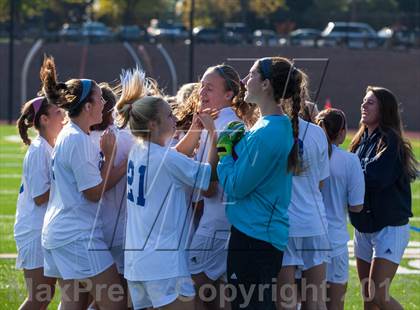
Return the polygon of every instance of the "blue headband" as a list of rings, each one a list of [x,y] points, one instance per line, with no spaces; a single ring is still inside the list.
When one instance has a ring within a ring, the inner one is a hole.
[[[89,93],[91,89],[92,85],[92,80],[88,79],[82,79],[80,80],[82,83],[82,93],[80,98],[79,103],[85,100]]]
[[[262,75],[263,80],[272,78],[271,77],[271,75],[272,59],[269,57],[264,57],[266,58],[261,58],[259,61],[259,63]]]
[[[92,80],[88,79],[80,79],[82,86],[82,93],[78,102],[73,106],[69,109],[69,112],[77,110],[81,105],[81,104],[86,98],[90,92],[92,87]]]

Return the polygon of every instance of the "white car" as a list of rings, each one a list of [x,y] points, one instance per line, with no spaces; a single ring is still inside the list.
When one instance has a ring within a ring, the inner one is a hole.
[[[321,37],[318,41],[318,46],[347,46],[353,48],[373,48],[378,46],[379,42],[377,34],[373,28],[367,24],[363,23],[349,22],[329,22],[327,26],[321,34]]]

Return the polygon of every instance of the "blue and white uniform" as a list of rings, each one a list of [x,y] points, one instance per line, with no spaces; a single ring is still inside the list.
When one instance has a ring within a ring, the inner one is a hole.
[[[50,199],[44,221],[42,233],[42,244],[45,249],[44,270],[45,275],[65,279],[83,279],[92,277],[104,271],[113,264],[113,259],[104,240],[101,219],[98,215],[98,203],[89,201],[82,192],[98,185],[102,182],[100,167],[101,161],[99,148],[91,142],[91,138],[74,123],[70,121],[62,130],[58,136],[52,158],[52,178]]]
[[[126,191],[126,185],[127,179],[125,174],[115,186],[104,193],[99,203],[99,215],[103,224],[103,229],[104,239],[115,261],[119,273],[124,275],[124,250],[126,223],[126,206],[127,202]],[[115,135],[116,139],[116,151],[113,166],[119,166],[122,162],[128,158],[128,155],[134,142],[134,136],[130,133],[129,129],[119,129],[112,125],[108,128],[111,129]],[[90,134],[93,143],[99,147],[100,139],[103,131],[92,131]]]
[[[288,209],[289,221],[290,223],[288,244],[283,257],[283,266],[296,266],[298,270],[306,270],[329,261],[329,257],[331,250],[331,246],[328,240],[328,227],[323,199],[320,189],[320,182],[326,180],[329,174],[328,142],[323,129],[316,125],[307,122],[299,117],[299,147],[301,166],[301,174],[293,176],[293,181],[291,201]]]
[[[17,202],[16,218],[14,228],[14,236],[16,243],[18,254],[16,261],[16,268],[21,269],[34,269],[44,267],[44,257],[41,244],[41,234],[44,217],[47,207],[48,202],[41,205],[36,205],[33,199],[47,192],[50,188],[50,171],[52,147],[43,137],[37,136],[31,143],[25,155],[23,163],[23,170],[22,181]]]
[[[325,180],[324,185],[321,190],[325,206],[328,225],[328,234],[331,247],[331,252],[330,256],[331,260],[327,265],[327,282],[344,284],[348,281],[349,263],[349,257],[347,243],[350,239],[347,229],[347,218],[349,207],[353,206],[362,205],[364,201],[365,187],[364,177],[360,162],[357,155],[346,151],[333,144],[330,160],[330,176]]]
[[[226,270],[227,252],[227,241],[229,236],[230,226],[225,213],[225,195],[222,188],[219,183],[216,194],[211,197],[203,197],[204,207],[202,215],[198,226],[195,232],[190,246],[189,261],[189,267],[192,274],[205,273],[209,279],[216,280],[225,275]],[[231,107],[220,109],[218,117],[214,122],[217,134],[221,133],[231,121],[239,121],[239,119],[234,111]],[[201,162],[208,162],[207,158],[211,142],[208,136],[207,130],[203,130],[200,137],[200,145],[196,155],[196,159]]]
[[[179,296],[194,296],[195,292],[188,268],[188,255],[185,248],[188,232],[192,223],[187,207],[187,199],[186,194],[193,187],[207,191],[210,182],[211,168],[209,164],[194,161],[186,156],[177,152],[170,147],[162,146],[149,142],[141,142],[133,145],[129,156],[127,178],[127,225],[125,251],[125,262],[124,275],[127,280],[135,310],[150,307],[158,308],[171,303]]]

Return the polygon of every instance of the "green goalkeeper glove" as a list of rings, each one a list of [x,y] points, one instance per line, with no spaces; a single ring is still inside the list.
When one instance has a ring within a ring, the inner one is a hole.
[[[217,143],[217,148],[219,160],[228,155],[232,155],[236,161],[237,157],[233,148],[241,139],[245,133],[245,126],[242,122],[236,121],[231,121],[227,126],[224,131],[220,134]]]

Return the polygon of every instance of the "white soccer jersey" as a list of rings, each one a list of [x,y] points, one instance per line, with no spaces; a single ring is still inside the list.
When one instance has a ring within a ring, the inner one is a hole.
[[[102,238],[102,225],[100,219],[96,219],[96,214],[98,210],[98,203],[92,202],[85,198],[83,191],[94,187],[98,185],[102,182],[100,171],[100,152],[97,146],[93,144],[89,136],[84,132],[74,123],[70,121],[62,130],[58,137],[53,151],[51,175],[52,175],[50,199],[44,221],[42,236],[42,244],[45,248],[50,249],[62,246],[84,236],[89,237],[93,230],[97,237]]]
[[[204,208],[202,217],[201,217],[199,225],[195,233],[201,235],[213,238],[215,237],[219,239],[228,239],[230,230],[230,226],[225,213],[225,203],[224,205],[225,197],[222,187],[219,184],[217,192],[213,197],[203,197],[204,203]],[[215,127],[218,135],[225,129],[229,122],[234,121],[240,121],[231,106],[220,110],[218,117],[215,121]],[[204,129],[200,137],[200,145],[195,159],[202,162],[207,162],[209,158],[207,158],[210,145],[210,141],[208,138],[208,131]]]
[[[153,143],[144,142],[135,144],[132,148],[129,156],[127,178],[127,223],[125,253],[125,278],[131,281],[146,281],[164,279],[181,276],[190,276],[184,244],[191,221],[187,213],[186,191],[195,184],[198,188],[205,190],[209,187],[211,172],[210,164],[203,164],[195,161],[169,147],[163,147]]]
[[[99,215],[101,218],[103,226],[104,239],[108,246],[111,247],[123,245],[125,238],[126,216],[126,176],[123,176],[115,186],[104,193],[99,204]],[[113,125],[109,127],[112,130],[116,137],[116,146],[117,148],[114,160],[114,166],[118,166],[127,158],[134,141],[134,136],[130,133],[129,129],[122,129],[120,130]],[[92,131],[90,134],[92,140],[99,148],[100,138],[103,132],[104,131]]]
[[[16,217],[14,228],[14,236],[16,243],[18,249],[40,236],[42,228],[44,217],[47,207],[47,203],[37,206],[33,199],[43,194],[50,189],[50,169],[52,148],[48,142],[40,136],[37,136],[31,143],[26,153],[23,163],[23,170],[22,181],[17,202]]]
[[[337,251],[344,249],[349,239],[349,235],[347,231],[347,214],[348,206],[363,205],[365,191],[364,176],[359,159],[355,154],[345,151],[334,145],[333,146],[330,162],[330,176],[325,182],[322,192],[327,215],[328,225],[328,233],[332,248],[332,257],[341,254]]]
[[[289,237],[304,237],[315,236],[327,233],[327,225],[325,212],[325,208],[321,192],[319,188],[319,182],[325,180],[329,175],[328,143],[324,131],[318,126],[307,122],[299,118],[299,140],[303,172],[293,178],[291,201],[288,211],[289,219]]]

